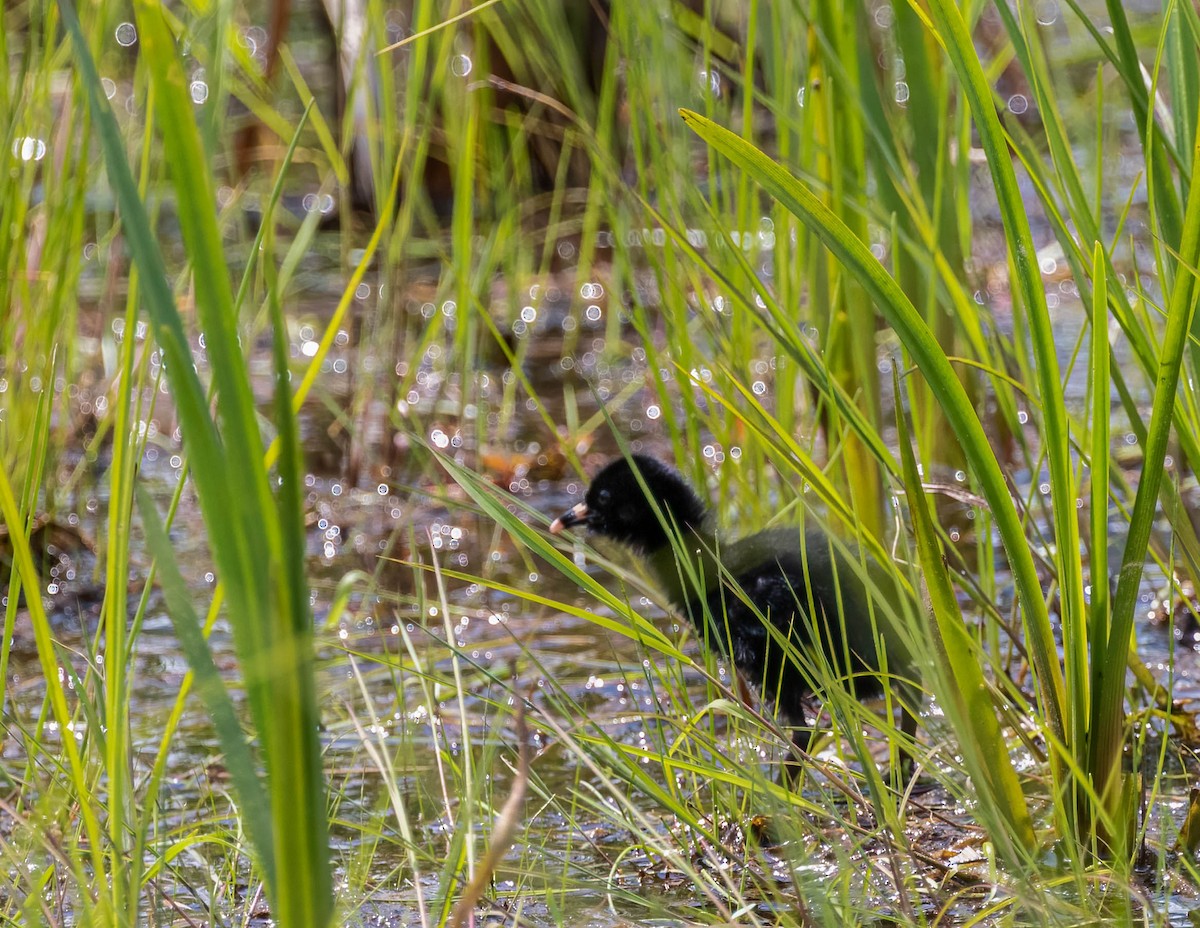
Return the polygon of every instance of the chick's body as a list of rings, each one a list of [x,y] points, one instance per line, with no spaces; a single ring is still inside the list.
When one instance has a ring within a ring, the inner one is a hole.
[[[816,691],[808,664],[824,663],[859,699],[880,693],[881,656],[877,637],[885,636],[890,672],[904,672],[911,662],[884,616],[896,589],[879,565],[847,556],[822,531],[792,527],[770,528],[726,544],[715,529],[715,520],[681,474],[652,458],[636,455],[610,463],[593,480],[584,502],[550,526],[553,533],[573,524],[586,524],[591,532],[616,540],[640,555],[677,610],[689,616],[704,640],[727,655],[745,681],[755,686],[788,725],[805,726],[805,700]]]

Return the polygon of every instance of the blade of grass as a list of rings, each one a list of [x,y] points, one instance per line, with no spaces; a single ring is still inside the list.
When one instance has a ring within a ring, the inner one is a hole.
[[[938,701],[946,713],[958,717],[952,720],[964,758],[964,764],[981,793],[978,808],[986,816],[999,812],[1000,822],[994,822],[989,830],[993,840],[1002,846],[1011,840],[1015,846],[1005,847],[1005,858],[1014,860],[1033,851],[1037,845],[1031,817],[998,722],[971,636],[967,632],[951,583],[923,489],[900,397],[899,364],[894,364],[893,377],[898,437],[906,494],[922,570],[929,596],[932,621],[928,625],[935,676],[940,682]]]
[[[1063,624],[1085,625],[1087,620],[1083,597],[1078,521],[1074,505],[1075,493],[1067,419],[1053,333],[1028,218],[1012,165],[1012,160],[992,97],[991,91],[960,10],[948,0],[931,0],[929,7],[935,33],[954,66],[971,109],[998,198],[1010,259],[1016,271],[1016,281],[1028,319],[1043,412],[1042,441],[1047,453],[1053,505],[1054,535]],[[1062,743],[1074,751],[1082,751],[1077,735],[1084,729],[1078,702],[1073,698],[1065,703],[1061,682],[1046,699],[1057,699],[1060,712],[1066,712]],[[1039,629],[1026,614],[1027,628],[1033,638],[1050,635],[1049,625]],[[1053,679],[1061,681],[1054,654],[1054,677],[1042,679],[1043,688]],[[1042,661],[1036,653],[1050,641],[1037,641],[1034,649],[1035,660]],[[1068,666],[1067,678],[1079,678],[1079,672]],[[1068,652],[1065,659],[1072,661],[1075,656]],[[1045,669],[1039,665],[1039,677]]]
[[[236,644],[270,780],[274,850],[257,848],[276,918],[284,925],[326,926],[332,909],[322,783],[301,760],[320,755],[311,690],[311,647],[299,630],[309,621],[307,596],[296,596],[296,564],[284,565],[284,531],[295,534],[296,519],[281,519],[267,482],[262,443],[238,334],[229,276],[216,223],[211,177],[173,40],[159,8],[148,1],[136,3],[142,58],[150,72],[186,245],[194,267],[196,295],[216,383],[221,436],[212,420],[165,273],[162,257],[129,171],[122,140],[69,0],[60,3],[71,35],[133,256],[140,266],[152,331],[162,349],[214,555],[228,591]],[[303,543],[289,536],[290,553]],[[289,877],[278,882],[274,866]]]
[[[329,839],[321,745],[317,735],[321,721],[316,692],[313,623],[306,567],[307,552],[304,499],[304,472],[288,362],[288,331],[271,260],[264,263],[272,319],[276,438],[278,487],[274,510],[264,515],[278,519],[282,547],[281,558],[271,566],[279,572],[274,584],[277,614],[284,624],[275,656],[287,674],[273,686],[273,724],[281,734],[278,754],[269,768],[280,811],[297,819],[293,827],[276,827],[276,842],[296,842],[300,846],[287,855],[277,854],[280,862],[297,867],[289,873],[289,881],[303,881],[301,892],[289,893],[293,924],[309,923],[322,928],[331,921],[333,890],[329,861]],[[317,911],[308,911],[305,906],[317,906]]]
[[[1103,247],[1098,241],[1095,245],[1092,274],[1093,289],[1091,349],[1092,409],[1090,456],[1090,535],[1091,615],[1087,644],[1093,653],[1089,694],[1093,701],[1099,692],[1099,658],[1107,648],[1109,621],[1108,530],[1109,456],[1111,405],[1109,360],[1107,277]]]
[[[1091,351],[1092,409],[1090,459],[1090,518],[1091,612],[1086,639],[1077,641],[1074,647],[1089,649],[1092,661],[1085,694],[1088,698],[1089,722],[1102,686],[1102,662],[1107,656],[1110,623],[1108,565],[1108,502],[1111,399],[1109,360],[1106,260],[1101,242],[1094,245],[1092,276],[1093,284]],[[1104,776],[1110,788],[1123,793],[1127,776],[1118,772]],[[1114,834],[1098,835],[1107,845],[1125,833],[1119,826]],[[1115,813],[1113,798],[1101,791],[1101,800]],[[1097,780],[1094,768],[1090,771],[1094,787]],[[1118,847],[1117,859],[1125,858]]]
[[[1091,721],[1091,741],[1088,767],[1097,794],[1111,801],[1120,801],[1120,790],[1108,790],[1108,779],[1120,770],[1123,743],[1125,668],[1133,626],[1134,611],[1160,488],[1164,475],[1164,464],[1185,348],[1200,293],[1195,277],[1184,268],[1200,266],[1200,137],[1194,142],[1188,200],[1184,218],[1180,253],[1181,269],[1176,277],[1168,308],[1142,468],[1125,545],[1104,656],[1094,671],[1095,693]]]
[[[67,703],[64,688],[60,681],[58,657],[51,631],[50,623],[41,600],[41,581],[35,567],[28,537],[20,529],[9,533],[15,573],[19,573],[34,634],[41,670],[47,685],[46,699],[61,736],[62,747],[66,754],[65,772],[73,787],[78,804],[76,810],[83,820],[88,861],[95,874],[106,874],[103,834],[94,803],[100,804],[89,785],[89,775],[72,727],[73,717]],[[11,528],[24,525],[6,470],[0,467],[0,521]],[[106,923],[117,916],[109,910],[109,895],[99,893],[93,913],[97,923]]]

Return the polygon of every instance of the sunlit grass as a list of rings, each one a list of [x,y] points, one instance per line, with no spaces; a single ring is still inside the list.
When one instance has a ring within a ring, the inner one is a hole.
[[[58,6],[7,5],[0,26],[9,79],[0,96],[8,185],[0,207],[0,500],[7,595],[0,667],[7,737],[2,858],[18,878],[0,913],[8,922],[167,923],[175,910],[250,919],[265,901],[281,924],[326,924],[333,906],[375,905],[397,923],[443,924],[468,886],[488,887],[476,901],[565,925],[593,916],[794,924],[987,918],[1056,925],[1130,915],[1166,921],[1158,886],[1198,879],[1186,855],[1170,856],[1181,753],[1164,718],[1172,694],[1129,693],[1124,670],[1148,553],[1176,599],[1197,575],[1196,267],[1200,264],[1197,11],[1185,2],[1133,21],[1120,3],[1044,5],[795,3],[612,3],[606,43],[587,45],[591,4],[508,0],[437,29],[468,4],[366,5],[362,32],[347,29],[335,75],[306,7],[267,84],[251,8],[135,4],[135,45],[115,7],[84,5],[82,33],[68,36]],[[727,675],[619,554],[556,546],[543,531],[564,486],[631,441],[675,460],[733,531],[816,517],[906,577],[919,559],[933,610],[909,629],[931,643],[924,686],[933,701],[913,759],[941,805],[905,791],[886,706],[831,699],[830,732],[791,793],[777,782],[787,740],[773,720],[741,705]],[[99,623],[74,635],[30,591],[58,581],[38,531],[89,511]],[[138,673],[164,611],[191,670],[158,719],[146,720]],[[353,546],[320,510],[333,486],[398,513],[390,538],[354,541],[357,560],[312,555]],[[328,481],[297,460],[297,420],[320,402],[341,457]],[[226,769],[181,810],[170,797],[188,739]],[[174,498],[146,474],[157,451],[181,455]],[[237,131],[262,122],[250,174],[238,173]],[[43,683],[30,698],[28,657],[11,651],[28,628]],[[299,195],[330,196],[336,210],[287,215]],[[1055,326],[1068,303],[1084,322],[1069,345]],[[497,824],[514,794],[526,816],[513,835]],[[559,623],[571,628],[570,659],[549,650]],[[514,841],[489,881],[489,848]],[[1128,431],[1141,461],[1112,455]],[[1133,869],[1145,840],[1154,878]],[[452,546],[433,522],[466,530]]]

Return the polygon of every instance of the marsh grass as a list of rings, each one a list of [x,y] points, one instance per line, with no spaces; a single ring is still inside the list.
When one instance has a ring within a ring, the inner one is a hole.
[[[137,0],[135,47],[115,6],[17,5],[0,14],[8,82],[0,89],[1,151],[14,153],[0,205],[0,495],[8,584],[0,662],[7,734],[4,861],[18,875],[0,910],[9,922],[163,924],[181,911],[233,922],[268,907],[281,924],[329,924],[334,904],[372,906],[396,923],[444,924],[472,881],[520,922],[567,924],[598,917],[776,924],[977,921],[1070,924],[1115,918],[1167,923],[1167,885],[1197,885],[1194,861],[1168,852],[1182,752],[1168,736],[1171,690],[1147,700],[1124,673],[1148,552],[1179,596],[1197,574],[1197,268],[1200,264],[1200,20],[1187,2],[1133,22],[1121,4],[1064,3],[1047,25],[1044,4],[705,3],[703,9],[615,1],[599,68],[587,67],[571,8],[544,0],[498,3],[439,29],[467,5],[415,4],[402,24],[386,4],[367,2],[362,33],[343,23],[345,105],[336,113],[299,35],[265,83],[234,4],[171,12]],[[798,790],[778,785],[787,733],[732,692],[728,670],[667,617],[654,588],[613,553],[558,547],[543,531],[555,483],[486,473],[483,451],[553,454],[577,483],[602,453],[635,444],[672,455],[732,529],[817,518],[929,596],[932,610],[906,610],[905,632],[922,652],[927,729],[910,750],[936,801],[911,791],[896,762],[895,687],[868,707],[842,695],[829,667],[810,667],[833,694]],[[342,487],[382,485],[402,515],[386,551],[331,584],[311,584],[298,415],[320,401],[347,442]],[[99,486],[99,625],[73,640],[47,612],[39,525],[65,514],[92,480]],[[137,695],[148,624],[166,611],[190,670],[148,735]],[[181,810],[168,798],[193,711],[230,777],[206,783]],[[335,255],[340,299],[301,324],[292,310],[318,254]],[[567,622],[605,644],[599,672],[549,651],[543,625]],[[235,114],[246,110],[269,130],[255,174],[233,175]],[[196,590],[178,542],[197,506],[217,586]],[[519,788],[527,821],[487,884],[496,817]],[[466,563],[436,545],[422,505],[464,524],[479,541]],[[11,676],[14,634],[29,627],[44,687],[32,701]],[[160,445],[184,456],[175,493],[151,497],[142,462]],[[328,246],[317,210],[285,215],[293,191],[335,194],[342,234]],[[1065,345],[1053,303],[1077,297],[1084,329]],[[372,639],[312,634],[314,602],[327,632],[372,617]],[[363,362],[334,387],[335,359],[349,332]],[[519,761],[517,703],[536,750],[526,772]],[[1112,451],[1127,432],[1141,453],[1135,470]],[[493,629],[481,657],[462,619]],[[85,414],[72,386],[93,383]]]

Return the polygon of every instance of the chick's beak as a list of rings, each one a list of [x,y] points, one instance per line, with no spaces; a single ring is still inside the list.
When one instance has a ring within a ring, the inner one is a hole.
[[[549,527],[549,532],[555,535],[559,534],[569,527],[580,524],[587,524],[589,512],[585,502],[581,502],[558,518],[553,521]]]

